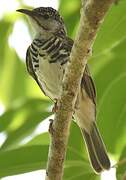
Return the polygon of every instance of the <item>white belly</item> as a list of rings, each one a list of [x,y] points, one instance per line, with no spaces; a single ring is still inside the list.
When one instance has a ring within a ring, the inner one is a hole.
[[[41,84],[43,89],[47,96],[49,96],[52,100],[57,99],[60,95],[62,83],[63,76],[63,72],[65,67],[60,65],[60,63],[48,63],[50,62],[46,59],[42,59],[42,57],[39,61],[39,67],[36,71],[36,74],[40,83]]]

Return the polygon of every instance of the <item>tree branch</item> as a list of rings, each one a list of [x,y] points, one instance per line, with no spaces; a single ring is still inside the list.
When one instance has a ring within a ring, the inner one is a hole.
[[[80,23],[79,29],[77,33],[70,57],[70,61],[68,65],[66,70],[62,88],[62,92],[61,97],[58,102],[58,112],[56,113],[54,121],[52,125],[51,142],[49,149],[48,159],[47,170],[46,180],[61,180],[63,175],[63,165],[66,153],[67,146],[70,126],[75,104],[78,91],[83,73],[89,57],[91,55],[92,47],[94,41],[99,28],[101,23],[103,20],[105,15],[111,6],[113,2],[113,0],[82,0],[82,5]]]

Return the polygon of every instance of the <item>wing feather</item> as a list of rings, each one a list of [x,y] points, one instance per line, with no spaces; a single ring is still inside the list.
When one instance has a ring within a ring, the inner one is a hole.
[[[86,65],[85,69],[81,82],[81,86],[82,90],[81,88],[82,92],[84,89],[91,100],[92,100],[95,105],[96,105],[96,92],[94,83],[92,78],[90,74],[90,72],[88,66],[89,65]],[[72,47],[74,42],[73,41],[73,40],[68,37],[67,40],[67,44],[69,44],[69,49],[71,50]]]
[[[43,89],[42,86],[39,81],[35,72],[34,71],[31,57],[30,50],[30,46],[29,46],[26,53],[26,65],[28,73],[32,76],[37,83],[44,94],[46,95],[46,94]]]
[[[83,92],[83,88],[84,89],[89,97],[93,102],[96,106],[96,92],[94,83],[89,71],[88,66],[87,64],[85,68],[85,69],[81,82],[81,88]]]

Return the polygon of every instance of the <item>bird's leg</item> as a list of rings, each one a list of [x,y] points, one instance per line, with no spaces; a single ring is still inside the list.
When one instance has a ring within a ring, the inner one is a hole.
[[[58,108],[58,99],[54,99],[54,105],[52,109],[52,112],[55,113],[57,112]]]

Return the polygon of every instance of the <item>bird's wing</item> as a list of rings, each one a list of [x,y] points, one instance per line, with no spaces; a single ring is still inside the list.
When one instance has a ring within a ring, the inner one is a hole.
[[[34,72],[32,63],[31,58],[30,50],[30,46],[29,46],[26,53],[26,65],[28,73],[36,80],[36,76]]]
[[[39,86],[41,90],[42,90],[45,95],[46,95],[46,94],[43,89],[41,84],[40,84],[38,79],[34,71],[31,57],[30,50],[30,46],[29,46],[26,53],[26,65],[28,73],[32,76]]]
[[[96,92],[94,83],[89,71],[88,65],[86,65],[85,69],[81,82],[81,88],[83,93],[83,89],[84,89],[89,97],[93,102],[96,106]]]
[[[94,83],[89,70],[88,65],[86,65],[85,70],[83,74],[83,76],[81,82],[81,90],[83,94],[86,94],[82,91],[85,91],[86,93],[96,106],[96,92]],[[69,45],[67,45],[70,50],[71,50],[74,42],[73,41],[73,40],[68,37],[67,38],[67,44]]]

